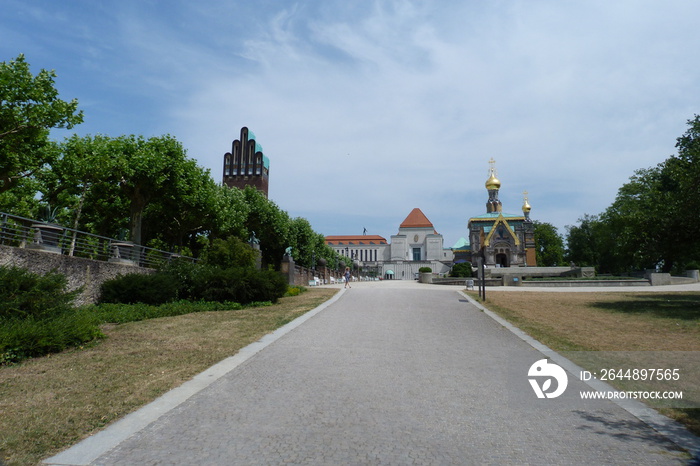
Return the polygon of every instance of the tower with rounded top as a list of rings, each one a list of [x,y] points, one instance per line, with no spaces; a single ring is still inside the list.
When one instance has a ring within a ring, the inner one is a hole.
[[[495,161],[492,157],[489,161],[490,166],[489,171],[489,177],[485,184],[489,197],[486,205],[488,213],[497,212],[502,212],[502,206],[501,202],[498,198],[498,195],[501,184],[500,180],[496,177]]]

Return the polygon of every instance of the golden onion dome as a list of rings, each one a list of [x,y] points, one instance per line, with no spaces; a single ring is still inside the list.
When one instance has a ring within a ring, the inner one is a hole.
[[[522,211],[525,213],[529,213],[531,211],[531,207],[528,201],[527,192],[526,190],[523,194],[524,194],[524,202],[522,207]]]
[[[493,171],[492,171],[489,178],[487,180],[485,184],[485,187],[489,190],[499,189],[501,185],[501,181],[497,179]]]

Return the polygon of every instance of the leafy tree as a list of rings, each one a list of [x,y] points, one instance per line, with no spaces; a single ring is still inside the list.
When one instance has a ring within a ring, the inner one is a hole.
[[[203,263],[209,265],[216,266],[223,269],[232,268],[251,268],[255,266],[257,251],[250,247],[250,246],[234,236],[231,236],[226,239],[214,239],[210,247],[204,251],[203,258]]]
[[[536,258],[538,266],[561,266],[564,262],[564,250],[563,239],[555,227],[551,224],[544,222],[534,221],[534,232],[536,240]]]
[[[246,224],[251,209],[242,190],[235,188],[229,188],[223,185],[216,185],[211,197],[212,207],[216,215],[211,233],[211,237],[226,237],[232,235],[236,236],[241,239],[249,237]]]
[[[305,267],[312,267],[321,256],[316,254],[316,249],[319,245],[316,237],[317,235],[313,230],[307,219],[299,217],[292,219],[289,223],[289,244],[292,248],[292,255],[296,263]]]
[[[599,253],[597,233],[600,222],[598,216],[585,214],[584,217],[578,219],[579,225],[570,226],[566,225],[567,233],[567,248],[565,256],[566,261],[574,263],[579,266],[594,266],[598,265],[600,257]]]
[[[339,256],[334,249],[325,243],[325,235],[318,233],[315,234],[316,240],[315,244],[316,258],[320,257],[325,259],[328,267],[335,267],[339,260]]]
[[[130,239],[137,244],[142,244],[142,237],[143,215],[146,207],[152,200],[164,195],[178,176],[182,174],[182,166],[185,161],[185,153],[180,143],[170,136],[155,137],[146,139],[141,136],[132,136],[120,137],[121,147],[120,156],[117,162],[117,171],[118,181],[123,193],[130,202]]]
[[[285,250],[290,244],[289,230],[290,219],[288,214],[253,187],[247,186],[243,191],[244,197],[250,209],[245,223],[247,234],[255,232],[260,241],[263,265],[270,265],[274,267],[278,267]]]
[[[41,170],[36,176],[40,181],[43,200],[52,205],[65,207],[64,211],[67,216],[62,223],[73,228],[109,236],[119,229],[114,220],[124,217],[122,203],[114,201],[118,187],[111,177],[114,170],[112,139],[101,135],[80,137],[75,135],[58,144],[54,143],[57,154],[50,165]],[[110,226],[106,231],[97,231],[80,222],[84,220],[83,213],[95,213],[93,203],[96,196],[113,200],[105,203],[99,210],[99,218],[109,220]],[[71,244],[69,255],[73,252],[78,235],[74,232]]]
[[[39,209],[39,201],[36,196],[39,189],[39,184],[35,178],[22,178],[15,183],[13,189],[0,193],[0,211],[10,213],[15,215],[34,219]]]
[[[145,231],[147,238],[155,238],[182,251],[182,247],[191,250],[198,250],[201,246],[198,241],[200,235],[205,235],[215,228],[218,213],[215,198],[218,187],[210,176],[209,171],[198,166],[193,159],[185,159],[180,165],[177,176],[171,178],[162,195],[152,201],[144,212]]]
[[[686,262],[693,262],[700,261],[700,242],[698,238],[700,234],[700,189],[700,116],[695,115],[693,119],[687,121],[689,127],[683,135],[677,139],[676,147],[679,153],[667,160],[662,170],[664,178],[672,181],[664,185],[676,194],[673,213],[677,222],[678,243],[684,248],[674,260],[680,265]],[[676,190],[671,190],[671,186]]]
[[[42,69],[35,77],[22,54],[15,59],[9,62],[0,62],[0,193],[9,190],[18,184],[21,179],[30,177],[45,164],[52,161],[53,151],[47,150],[48,136],[51,128],[65,128],[69,129],[83,121],[83,112],[78,110],[78,103],[76,99],[67,102],[58,98],[58,92],[54,84],[55,72]]]
[[[567,227],[567,259],[583,265],[596,265],[601,272],[617,273],[640,269],[660,267],[666,272],[682,270],[686,265],[700,259],[700,218],[697,214],[700,208],[700,117],[696,115],[694,119],[688,121],[689,128],[677,141],[678,154],[651,168],[636,170],[633,176],[619,190],[613,203],[600,216],[584,216],[579,226]]]
[[[619,273],[633,269],[652,268],[662,261],[669,251],[663,241],[674,233],[670,231],[673,218],[668,215],[668,197],[661,186],[660,167],[637,170],[630,180],[619,189],[615,200],[600,217],[601,224],[599,228],[599,232],[607,232],[607,235],[599,234],[598,243],[600,250],[600,270]]]

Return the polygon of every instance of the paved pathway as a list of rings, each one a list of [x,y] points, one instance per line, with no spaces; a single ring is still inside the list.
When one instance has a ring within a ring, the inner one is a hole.
[[[194,390],[172,406],[154,403],[78,446],[47,460],[47,464],[137,465],[376,464],[683,464],[687,459],[673,443],[618,406],[606,401],[581,401],[577,391],[588,388],[570,376],[568,390],[558,399],[538,400],[527,380],[527,369],[544,355],[472,304],[454,288],[403,283],[399,284],[355,284],[334,302],[241,363],[221,366],[206,376],[217,380]]]

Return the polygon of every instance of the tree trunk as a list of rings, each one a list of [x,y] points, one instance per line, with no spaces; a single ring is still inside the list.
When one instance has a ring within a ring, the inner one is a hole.
[[[135,244],[140,245],[142,244],[142,218],[144,209],[147,202],[144,198],[133,198],[131,204],[131,211],[130,228],[131,236],[130,240]]]

